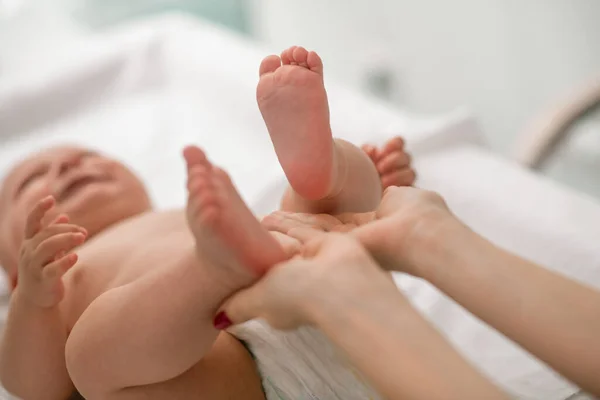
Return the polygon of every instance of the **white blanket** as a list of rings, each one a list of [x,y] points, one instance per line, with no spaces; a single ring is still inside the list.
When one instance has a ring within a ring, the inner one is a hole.
[[[282,171],[279,167],[254,100],[258,63],[269,51],[217,28],[176,15],[146,21],[113,33],[91,38],[84,48],[74,49],[70,57],[49,61],[38,74],[0,83],[0,173],[25,153],[47,145],[67,141],[92,146],[121,158],[131,165],[148,184],[156,206],[160,208],[179,207],[184,204],[184,170],[180,155],[181,146],[190,143],[200,144],[214,161],[228,170],[245,198],[257,213],[273,211],[284,183]],[[600,286],[600,252],[593,239],[600,237],[600,205],[593,200],[533,175],[508,162],[494,157],[482,147],[476,124],[462,111],[433,118],[411,116],[370,99],[329,83],[332,123],[335,134],[359,144],[368,141],[378,144],[393,135],[402,134],[416,153],[419,185],[440,191],[456,213],[482,234],[513,251],[581,280]],[[398,282],[418,308],[442,330],[458,348],[489,376],[520,399],[564,399],[577,390],[505,339],[479,322],[425,283],[398,275]]]

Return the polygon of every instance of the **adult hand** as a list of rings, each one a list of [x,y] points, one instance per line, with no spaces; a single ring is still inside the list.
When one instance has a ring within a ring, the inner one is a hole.
[[[422,399],[470,398],[507,399],[504,395],[463,359],[451,346],[409,303],[386,273],[378,267],[359,243],[351,235],[319,234],[305,245],[304,253],[307,259],[297,258],[274,267],[254,285],[233,295],[223,306],[215,319],[215,327],[222,329],[255,318],[263,318],[275,329],[286,330],[309,324],[319,329],[384,398]],[[433,384],[423,385],[423,377]]]
[[[299,214],[278,212],[264,218],[263,223],[269,230],[284,233],[305,243],[326,232],[351,232],[384,268],[401,271],[420,276],[418,260],[423,259],[422,251],[429,251],[421,245],[433,237],[449,223],[458,223],[457,219],[453,217],[442,198],[436,193],[410,187],[391,187],[385,190],[381,203],[376,211],[367,213],[348,213],[336,216]],[[421,246],[411,246],[418,241]]]
[[[238,292],[225,302],[215,320],[215,326],[220,329],[256,318],[263,318],[274,328],[283,330],[292,329],[302,325],[313,325],[320,314],[325,310],[360,306],[364,299],[385,299],[387,295],[398,296],[398,290],[388,275],[384,273],[356,240],[350,236],[337,234],[319,235],[313,240],[306,243],[304,250],[304,260],[298,257],[274,267],[253,286]]]

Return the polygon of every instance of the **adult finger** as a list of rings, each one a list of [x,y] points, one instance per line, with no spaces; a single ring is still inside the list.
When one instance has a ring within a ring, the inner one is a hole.
[[[300,225],[297,221],[292,219],[288,218],[288,212],[281,211],[277,211],[264,217],[261,221],[261,223],[267,230],[280,232],[285,234],[291,229]]]
[[[333,216],[328,214],[318,214],[296,213],[288,213],[287,218],[288,218],[297,222],[303,226],[305,226],[328,231],[332,229],[336,226],[340,224],[339,220]]]
[[[364,213],[347,213],[339,214],[335,216],[338,220],[344,224],[349,224],[359,226],[366,224],[375,220],[376,218],[376,212],[366,212]]]
[[[360,247],[360,243],[354,238],[341,233],[327,233],[306,242],[303,251],[303,255],[305,258],[309,258],[333,256],[344,254],[356,247]]]
[[[283,233],[276,231],[270,231],[270,234],[275,238],[282,248],[287,258],[291,258],[296,255],[300,253],[301,249],[301,242],[297,239]]]
[[[350,232],[350,231],[354,230],[357,226],[356,224],[351,223],[347,224],[339,225],[332,229],[331,232],[344,233]]]
[[[287,235],[298,240],[301,243],[305,243],[312,240],[319,238],[327,233],[318,229],[307,227],[298,227],[291,229],[287,232]]]
[[[357,228],[347,234],[359,242],[362,246],[379,265],[384,270],[398,271],[402,270],[393,258],[391,258],[387,249],[392,245],[398,245],[400,244],[390,243],[390,238],[382,236],[378,226],[379,222],[372,224],[368,224]]]
[[[25,239],[29,239],[33,237],[41,228],[42,224],[42,219],[46,214],[55,204],[55,200],[53,196],[47,196],[36,204],[36,205],[33,209],[29,214],[26,221],[25,230]]]
[[[319,214],[315,215],[311,214],[284,212],[285,211],[279,211],[263,218],[262,223],[268,230],[273,230],[287,234],[291,229],[300,228],[306,228],[306,227],[328,231],[340,223],[341,222],[334,217],[326,214]]]
[[[216,329],[222,330],[226,329],[232,325],[236,325],[250,320],[256,318],[261,317],[264,292],[266,290],[265,277],[251,287],[238,291],[225,302],[213,320],[213,324]]]

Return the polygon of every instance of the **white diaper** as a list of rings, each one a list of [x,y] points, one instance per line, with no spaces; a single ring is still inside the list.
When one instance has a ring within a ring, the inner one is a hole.
[[[254,357],[263,380],[263,386],[267,400],[323,400],[382,399],[379,395],[371,388],[361,376],[332,345],[327,338],[315,329],[306,327],[284,333],[273,329],[261,320],[254,320],[233,328],[230,332],[245,343]]]

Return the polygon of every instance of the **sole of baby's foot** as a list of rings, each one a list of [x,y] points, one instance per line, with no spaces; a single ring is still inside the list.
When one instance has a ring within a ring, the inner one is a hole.
[[[362,148],[372,161],[376,167],[381,179],[383,189],[392,186],[412,186],[416,179],[416,174],[411,165],[411,158],[404,148],[404,140],[400,137],[395,137],[387,142],[381,149],[370,145],[364,145]]]
[[[264,59],[260,67],[260,79],[257,89],[257,101],[280,163],[291,186],[297,194],[309,200],[319,200],[329,195],[334,178],[334,147],[330,125],[328,101],[323,79],[323,65],[319,56],[314,52],[309,52],[301,47],[293,47],[286,50],[279,56],[270,56]]]
[[[248,208],[233,185],[228,175],[222,170],[213,166],[202,151],[196,147],[188,147],[184,151],[188,174],[188,192],[187,217],[190,229],[195,237],[198,254],[202,259],[208,259],[211,263],[224,270],[250,282],[266,272],[271,266],[286,259],[283,249],[259,222]]]

